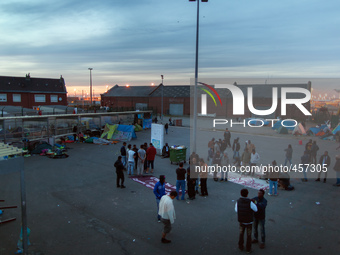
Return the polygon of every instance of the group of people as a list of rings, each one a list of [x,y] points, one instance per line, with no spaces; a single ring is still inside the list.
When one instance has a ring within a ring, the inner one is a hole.
[[[327,179],[327,175],[328,169],[331,165],[331,158],[328,153],[328,151],[324,151],[324,152],[320,157],[318,161],[317,158],[317,153],[319,149],[319,147],[316,142],[317,141],[312,141],[312,139],[310,139],[306,144],[304,153],[301,158],[301,164],[303,164],[303,173],[304,177],[301,180],[304,182],[308,182],[307,174],[308,170],[307,168],[309,164],[318,164],[322,166],[323,168],[325,167],[327,171],[322,171],[318,171],[318,178],[314,181],[319,182],[321,181],[321,176],[322,172],[324,172],[324,177],[323,182],[326,183]],[[333,169],[336,173],[336,176],[337,180],[335,184],[332,185],[335,186],[340,186],[340,155],[337,155],[335,158],[336,161],[334,165]]]
[[[258,191],[258,195],[252,199],[248,198],[248,189],[241,189],[241,196],[237,201],[235,205],[235,210],[238,216],[239,228],[239,237],[238,246],[241,251],[244,251],[244,234],[246,231],[246,253],[252,253],[251,247],[253,244],[259,243],[260,250],[261,249],[265,248],[265,242],[266,238],[265,231],[265,223],[267,200],[264,198],[265,192],[262,188]],[[165,176],[161,174],[159,182],[157,182],[154,188],[154,193],[156,197],[158,217],[158,222],[163,222],[163,227],[161,241],[163,243],[171,243],[171,240],[166,239],[166,235],[170,232],[174,223],[176,216],[173,200],[179,196],[178,191],[171,191],[169,195],[166,195],[165,188]],[[254,237],[252,240],[252,232],[254,229]],[[259,227],[260,229],[260,240],[259,237]],[[184,169],[181,165],[179,169]],[[179,170],[177,174],[182,174]]]
[[[124,170],[127,170],[128,175],[134,175],[136,169],[137,173],[137,176],[141,176],[145,173],[148,174],[151,167],[150,173],[154,173],[154,162],[156,154],[156,149],[151,142],[149,146],[145,143],[141,145],[138,150],[136,145],[130,145],[132,144],[127,145],[124,141],[120,151],[120,155],[114,165],[116,169],[117,179],[117,188],[125,188],[124,183]]]

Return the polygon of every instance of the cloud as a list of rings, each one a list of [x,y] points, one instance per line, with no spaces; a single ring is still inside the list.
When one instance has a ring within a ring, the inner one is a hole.
[[[69,86],[88,85],[88,67],[92,67],[95,86],[120,83],[148,84],[159,79],[160,74],[164,74],[169,84],[189,84],[189,78],[193,78],[195,54],[196,4],[183,0],[158,0],[74,1],[41,1],[15,1],[3,0],[0,4],[0,32],[2,36],[0,43],[0,61],[1,75],[12,75],[21,76],[30,71],[32,76],[47,77],[58,77],[62,73]],[[338,41],[340,36],[338,24],[340,20],[338,13],[340,3],[334,0],[323,2],[313,0],[287,1],[283,2],[262,0],[253,1],[243,0],[236,1],[214,0],[207,3],[201,3],[199,63],[200,76],[208,77],[229,75],[260,76],[314,76],[338,77],[339,66],[337,57],[340,52]]]

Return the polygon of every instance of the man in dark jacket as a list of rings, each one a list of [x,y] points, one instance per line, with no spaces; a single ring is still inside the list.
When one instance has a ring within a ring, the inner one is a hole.
[[[260,249],[263,249],[265,246],[265,210],[267,205],[267,201],[264,197],[265,191],[261,188],[258,193],[258,196],[253,198],[251,202],[254,202],[257,207],[258,211],[254,213],[254,224],[253,229],[254,227],[254,239],[251,243],[258,243],[258,225],[260,225],[261,234],[261,238]]]
[[[166,195],[165,186],[165,177],[164,175],[160,175],[159,181],[155,184],[153,192],[155,194],[157,206],[157,216],[159,224],[161,222],[161,218],[159,214],[158,215],[160,199],[162,198],[162,196]]]
[[[328,151],[325,151],[323,155],[321,156],[319,160],[319,164],[322,165],[322,170],[323,170],[325,166],[327,168],[325,172],[325,177],[323,182],[326,183],[327,173],[329,165],[330,167],[331,159],[329,155],[328,156]],[[314,181],[320,181],[321,174],[321,170],[318,174],[318,178]]]
[[[194,156],[189,162],[189,166],[187,169],[187,181],[188,195],[190,200],[194,200],[195,198],[196,193],[195,192],[196,180],[198,179],[194,178],[194,174],[191,177],[191,171],[194,173],[195,169],[195,167],[197,164],[196,158]]]
[[[118,156],[118,158],[116,162],[114,164],[115,169],[116,167],[117,181],[117,188],[125,188],[124,183],[124,174],[123,169],[124,171],[124,166],[122,162],[122,156]],[[121,180],[121,184],[120,182]]]
[[[226,148],[229,147],[231,147],[230,141],[231,137],[231,134],[229,130],[228,129],[227,127],[226,130],[224,133],[224,139],[226,142]]]
[[[123,142],[123,145],[120,150],[122,159],[122,163],[125,169],[126,163],[126,161],[127,157],[126,159],[127,154],[126,149],[126,142]]]
[[[238,244],[240,251],[244,250],[244,234],[246,228],[247,230],[247,234],[246,249],[247,253],[251,253],[251,238],[252,230],[253,216],[254,218],[253,212],[257,212],[258,211],[257,207],[248,197],[248,190],[246,189],[242,189],[241,192],[241,199],[240,197],[235,205],[235,211],[236,211],[238,215],[239,229],[239,240]]]
[[[167,122],[164,127],[165,129],[166,134],[168,134],[168,130],[169,126]]]

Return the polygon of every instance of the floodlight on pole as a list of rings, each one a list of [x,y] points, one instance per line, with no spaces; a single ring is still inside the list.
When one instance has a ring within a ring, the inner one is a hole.
[[[90,103],[92,106],[92,72],[93,68],[88,68],[89,71],[90,69]]]
[[[196,45],[195,64],[195,76],[194,95],[194,108],[193,115],[194,113],[193,130],[193,141],[192,146],[193,152],[196,152],[196,148],[197,128],[197,93],[198,73],[198,61],[199,41],[199,6],[200,0],[197,0],[197,14],[196,31]],[[208,0],[201,0],[201,2],[208,2]],[[196,0],[188,0],[191,2],[195,2]]]

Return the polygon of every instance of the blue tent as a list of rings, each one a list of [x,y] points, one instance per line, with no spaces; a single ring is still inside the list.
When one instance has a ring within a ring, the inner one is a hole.
[[[285,128],[287,128],[289,130],[294,130],[296,123],[297,122],[293,121],[285,120],[284,122]],[[283,121],[281,120],[279,121],[278,121],[273,125],[272,129],[278,130],[276,129],[279,129],[282,125],[283,127],[282,123]]]
[[[278,120],[280,121],[275,122],[272,128],[272,129],[276,130],[282,126],[281,124],[282,120]]]
[[[119,124],[117,130],[118,131],[130,133],[132,133],[132,138],[134,138],[132,139],[137,138],[134,128],[134,126],[132,125],[123,125]]]
[[[269,122],[263,119],[250,119],[248,123],[253,126],[261,126],[263,122],[263,126],[265,126],[269,125]]]
[[[313,127],[309,128],[310,129],[306,132],[309,133],[313,133],[311,134],[315,135],[322,130],[320,127]]]

